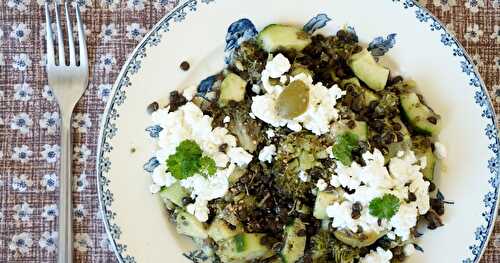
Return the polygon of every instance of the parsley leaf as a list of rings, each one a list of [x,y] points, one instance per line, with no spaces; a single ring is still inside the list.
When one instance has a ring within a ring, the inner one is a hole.
[[[181,180],[190,177],[199,172],[204,172],[212,176],[216,171],[215,165],[215,161],[209,157],[206,156],[202,157],[202,151],[200,147],[194,141],[190,140],[184,140],[178,145],[176,149],[176,153],[169,156],[167,162],[168,169],[176,179]]]
[[[338,160],[344,165],[349,166],[352,162],[352,152],[354,148],[358,146],[358,136],[355,134],[348,132],[337,137],[335,142],[333,146],[332,145],[332,150],[334,157]]]
[[[373,199],[370,203],[369,206],[369,213],[373,216],[382,219],[389,219],[393,217],[397,212],[399,210],[400,204],[400,200],[395,196],[391,194],[385,194],[382,198],[378,197]]]
[[[200,160],[200,162],[201,170],[208,174],[209,175],[214,175],[216,172],[216,165],[215,161],[211,158],[207,156],[203,156]]]

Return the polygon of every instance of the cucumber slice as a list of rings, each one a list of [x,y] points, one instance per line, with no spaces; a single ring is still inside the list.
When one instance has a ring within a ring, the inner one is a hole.
[[[230,239],[220,242],[218,247],[217,254],[223,262],[246,262],[255,260],[264,257],[269,254],[270,250],[269,248],[261,244],[261,239],[265,236],[264,234],[248,233],[243,233],[235,236]]]
[[[413,93],[404,93],[400,95],[400,98],[403,118],[406,119],[416,132],[427,135],[437,136],[440,131],[441,127],[441,123],[440,116],[438,115],[431,109],[420,101],[420,99],[417,94],[412,92]]]
[[[230,101],[234,101],[238,102],[243,100],[245,95],[246,88],[247,82],[238,75],[233,73],[229,73],[221,83],[219,101],[221,105],[225,105]]]
[[[303,257],[306,244],[306,240],[307,238],[305,230],[306,230],[304,223],[299,219],[295,219],[292,224],[285,227],[285,241],[284,246],[281,252],[281,257],[284,263],[296,263],[299,259]]]
[[[433,152],[428,150],[427,150],[423,156],[427,157],[426,158],[426,166],[422,171],[424,177],[430,181],[431,181],[434,179],[435,169],[437,161],[437,159]]]
[[[412,149],[419,158],[426,157],[426,167],[422,171],[423,176],[431,182],[434,178],[434,174],[435,168],[437,161],[437,159],[433,152],[432,147],[432,143],[429,138],[422,136],[416,136],[413,140],[413,145]]]
[[[363,92],[365,104],[367,106],[369,106],[372,101],[379,101],[381,97],[372,91],[366,88],[363,88]]]
[[[380,91],[384,89],[386,85],[389,74],[389,70],[383,67],[377,63],[371,54],[368,50],[365,49],[360,52],[353,55],[351,57],[348,61],[348,64],[353,71],[355,75],[365,83],[370,88],[376,91]]]
[[[402,128],[398,131],[403,135],[403,142],[409,143],[410,142],[411,142],[411,135],[408,129],[404,123],[403,123],[399,117],[395,117],[393,120],[394,123],[398,123],[401,127]],[[407,144],[409,145],[411,144]]]
[[[231,238],[243,232],[243,230],[241,226],[234,226],[230,225],[225,221],[221,219],[215,219],[212,223],[208,229],[208,236],[212,238],[215,242],[217,242]]]
[[[190,194],[185,188],[181,186],[179,182],[177,182],[168,187],[163,187],[160,192],[159,194],[163,201],[168,200],[180,207],[184,207],[182,200],[184,198],[189,196]]]
[[[272,52],[276,51],[280,49],[292,49],[298,51],[302,51],[305,47],[311,43],[311,39],[310,35],[302,30],[301,28],[293,26],[276,24],[272,24],[267,26],[261,31],[257,37],[258,44],[267,52]]]
[[[323,219],[327,219],[329,218],[326,212],[326,208],[331,205],[332,205],[337,202],[340,202],[342,194],[341,193],[336,191],[337,192],[318,192],[317,196],[316,197],[314,209],[313,214],[314,217],[321,220]]]
[[[399,117],[395,117],[392,121],[395,123],[398,123],[401,127],[402,128],[398,131],[403,135],[403,141],[399,142],[392,143],[387,146],[388,150],[388,153],[384,156],[385,158],[385,164],[389,163],[390,159],[397,156],[398,152],[402,151],[404,152],[411,148],[412,146],[412,142],[411,135],[406,126],[401,120]],[[388,124],[389,126],[389,122],[385,122]]]
[[[203,224],[192,215],[180,209],[176,210],[177,214],[176,219],[176,226],[178,233],[189,236],[195,238],[199,238],[204,239],[208,237],[208,233]]]
[[[339,240],[344,243],[353,247],[358,248],[369,246],[375,243],[379,238],[383,237],[386,233],[384,232],[378,233],[380,232],[359,233],[355,233],[350,230],[344,229],[340,229],[342,230],[337,230],[334,232],[334,236]]]
[[[366,122],[362,121],[354,121],[354,124],[352,128],[349,127],[348,122],[349,121],[343,120],[334,124],[334,134],[337,136],[348,132],[353,134],[356,135],[359,140],[361,140],[366,141],[368,137],[368,126]]]

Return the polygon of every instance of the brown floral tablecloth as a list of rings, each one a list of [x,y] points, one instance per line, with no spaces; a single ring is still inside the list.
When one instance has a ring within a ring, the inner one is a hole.
[[[0,0],[0,262],[55,262],[56,257],[58,176],[57,172],[59,156],[58,108],[47,82],[44,66],[44,31],[43,0]],[[76,109],[73,122],[74,134],[74,247],[77,262],[115,262],[100,217],[97,204],[95,157],[99,123],[112,84],[127,56],[144,35],[162,16],[176,5],[177,0],[76,0],[82,7],[87,32],[91,66],[89,87]],[[422,2],[437,15],[458,38],[472,56],[490,92],[496,111],[500,114],[500,0],[427,0]],[[500,262],[500,220],[496,220],[496,228],[482,262]]]

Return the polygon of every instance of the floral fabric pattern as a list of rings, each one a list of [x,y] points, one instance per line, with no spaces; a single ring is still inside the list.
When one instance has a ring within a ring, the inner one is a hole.
[[[45,40],[43,8],[44,0],[4,0],[0,4],[0,96],[0,262],[56,262],[59,174],[59,111],[53,92],[48,85],[44,68],[46,58],[43,44]],[[72,123],[73,133],[73,176],[74,248],[75,262],[116,262],[111,246],[102,223],[97,200],[96,149],[100,118],[110,94],[113,83],[129,54],[152,26],[177,4],[180,0],[75,0],[71,4],[81,6],[86,31],[90,65],[89,86],[75,110]],[[420,2],[433,12],[461,42],[471,55],[485,82],[495,106],[496,112],[500,113],[500,0],[426,0]],[[497,220],[495,231],[481,262],[500,262],[500,220]]]

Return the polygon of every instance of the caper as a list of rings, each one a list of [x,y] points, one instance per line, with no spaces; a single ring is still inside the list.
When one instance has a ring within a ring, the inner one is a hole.
[[[279,96],[277,101],[276,108],[277,115],[283,118],[290,119],[297,117],[304,113],[307,109],[309,102],[309,88],[303,81],[299,80],[295,80],[287,86]]]

